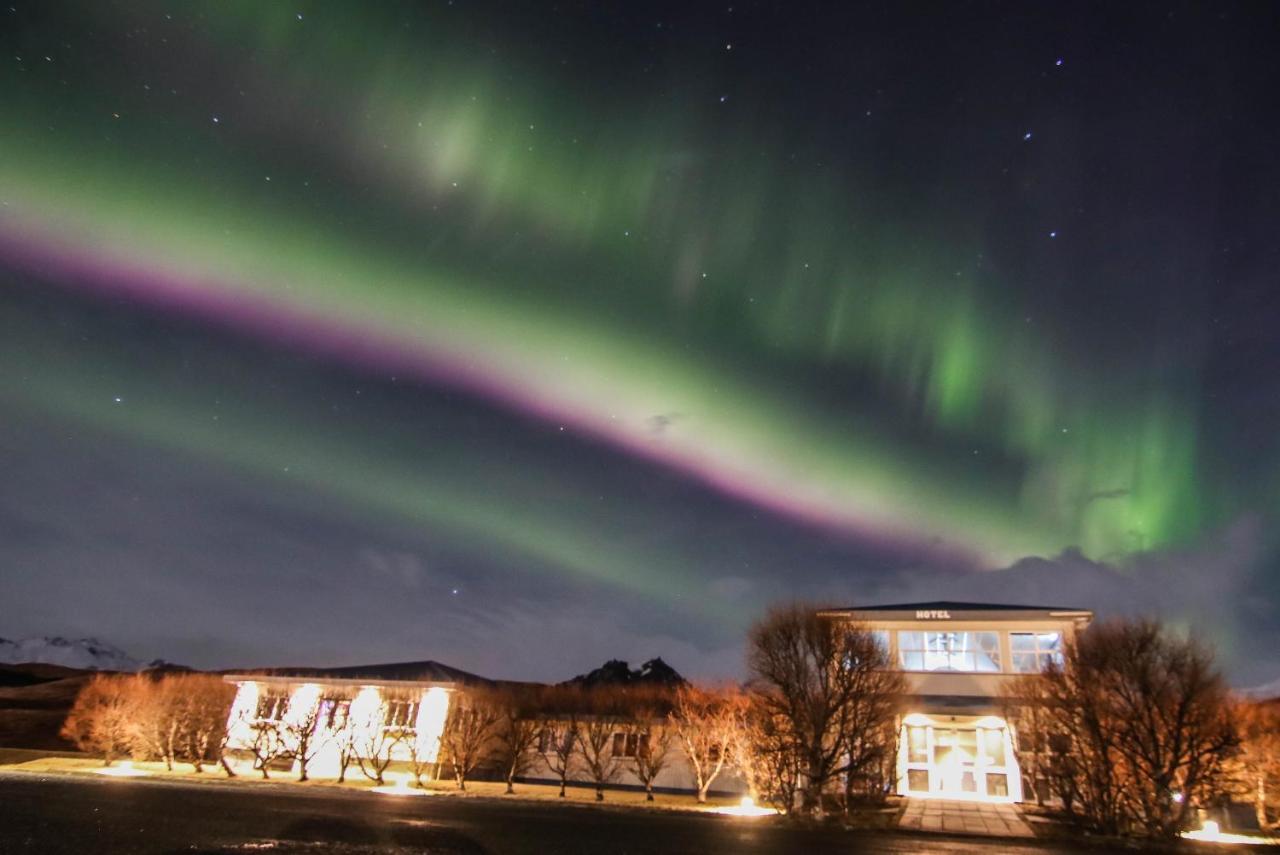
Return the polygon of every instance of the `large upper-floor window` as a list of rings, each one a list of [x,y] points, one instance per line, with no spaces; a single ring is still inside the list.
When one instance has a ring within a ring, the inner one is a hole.
[[[900,631],[898,638],[900,655],[903,668],[907,670],[921,671],[997,672],[1001,671],[999,632],[967,631]]]
[[[1010,632],[1010,643],[1013,672],[1032,673],[1042,671],[1051,663],[1061,665],[1063,661],[1061,632]]]

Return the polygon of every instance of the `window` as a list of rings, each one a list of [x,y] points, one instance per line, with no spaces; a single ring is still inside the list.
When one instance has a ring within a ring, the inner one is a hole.
[[[999,646],[999,636],[998,632],[946,631],[900,631],[898,640],[902,665],[905,670],[927,671],[997,672],[1001,670]]]
[[[634,757],[647,753],[647,734],[617,732],[613,734],[612,757]]]
[[[418,706],[417,701],[398,699],[387,702],[385,725],[390,727],[413,728],[416,724],[417,710]]]
[[[276,692],[265,692],[259,696],[256,714],[257,719],[271,721],[277,721],[282,718],[288,703],[289,698],[287,694]]]
[[[539,738],[539,751],[544,754],[567,753],[573,750],[571,733],[566,729],[562,729],[551,727],[547,727],[541,730]]]
[[[338,698],[325,698],[320,701],[319,712],[317,719],[318,727],[332,731],[341,730],[345,725],[349,716],[350,700]]]
[[[872,630],[870,633],[878,645],[884,652],[888,656],[890,652],[890,634],[888,630]]]
[[[1010,639],[1013,671],[1021,673],[1033,673],[1043,671],[1051,662],[1061,666],[1063,660],[1061,632],[1010,632]]]

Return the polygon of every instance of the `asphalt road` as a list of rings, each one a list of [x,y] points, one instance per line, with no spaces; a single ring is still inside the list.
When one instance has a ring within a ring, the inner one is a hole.
[[[0,852],[7,853],[274,853],[437,853],[443,855],[546,853],[612,853],[677,855],[681,853],[938,853],[997,852],[1024,855],[1071,851],[1062,848],[960,838],[796,828],[773,818],[760,819],[445,796],[401,798],[358,792],[303,790],[282,785],[205,785],[168,781],[129,780],[0,772]]]

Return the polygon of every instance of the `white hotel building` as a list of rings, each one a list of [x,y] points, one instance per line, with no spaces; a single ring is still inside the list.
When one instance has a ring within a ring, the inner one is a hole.
[[[1065,644],[1092,621],[1092,612],[1078,609],[943,601],[827,610],[823,615],[857,622],[875,633],[907,676],[909,696],[905,698],[897,763],[897,792],[904,796],[1014,802],[1023,800],[1023,781],[1017,758],[1017,734],[1001,716],[1001,688],[1017,676],[1040,671],[1050,662],[1061,662]]]
[[[1023,801],[1023,780],[1017,757],[1017,733],[1001,716],[1002,687],[1020,675],[1037,672],[1062,657],[1065,645],[1090,622],[1093,613],[1079,609],[956,602],[929,602],[826,610],[825,617],[856,622],[877,635],[894,663],[906,673],[909,694],[902,703],[896,789],[900,795],[1005,802]],[[319,711],[316,726],[320,737],[350,725],[359,736],[401,730],[406,739],[388,742],[393,760],[408,761],[411,753],[435,761],[449,709],[463,699],[469,687],[494,685],[492,681],[430,661],[337,669],[307,669],[227,675],[226,679],[239,687],[229,719],[231,749],[248,750],[261,723],[280,723]],[[682,763],[674,762],[655,783],[662,789],[693,791],[695,784]],[[336,776],[339,764],[336,745],[324,745],[309,768],[315,777]],[[716,785],[740,791],[742,783],[730,773]],[[613,740],[623,753],[636,747],[621,733]],[[639,783],[628,772],[617,783]]]

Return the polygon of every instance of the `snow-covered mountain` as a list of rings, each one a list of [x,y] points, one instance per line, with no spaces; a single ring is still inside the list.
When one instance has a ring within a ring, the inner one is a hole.
[[[16,641],[0,638],[0,664],[37,663],[52,664],[81,669],[121,671],[137,671],[147,666],[128,655],[117,647],[93,638],[69,639],[58,637],[35,637]]]

